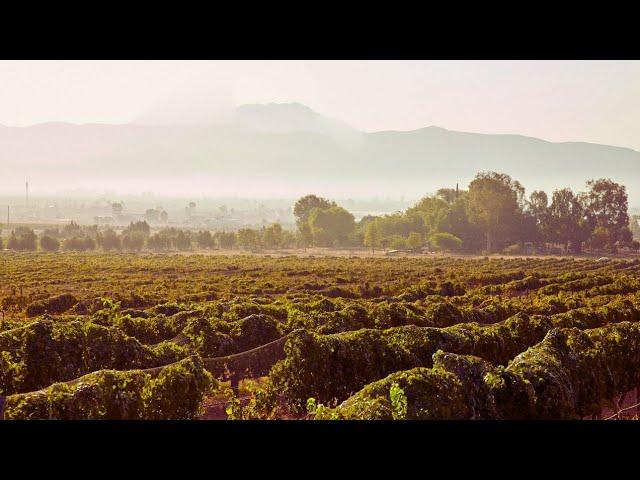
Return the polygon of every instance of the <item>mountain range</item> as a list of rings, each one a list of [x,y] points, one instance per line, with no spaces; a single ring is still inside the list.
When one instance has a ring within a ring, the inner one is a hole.
[[[626,148],[580,142],[556,143],[521,135],[468,133],[432,126],[410,131],[362,132],[340,121],[328,118],[299,103],[272,104],[238,106],[225,120],[206,125],[159,125],[135,123],[118,125],[98,124],[74,124],[55,122],[25,127],[0,126],[0,186],[5,187],[8,183],[33,177],[56,182],[66,187],[68,178],[75,184],[85,182],[89,186],[95,177],[105,179],[195,176],[242,177],[262,178],[266,182],[276,179],[283,185],[294,184],[302,179],[320,181],[324,184],[357,182],[370,188],[372,194],[393,184],[398,196],[433,191],[442,186],[454,186],[458,182],[463,189],[479,170],[494,170],[507,173],[521,182],[529,190],[541,188],[549,190],[565,186],[580,190],[589,178],[608,177],[627,185],[631,196],[640,199],[640,152]]]

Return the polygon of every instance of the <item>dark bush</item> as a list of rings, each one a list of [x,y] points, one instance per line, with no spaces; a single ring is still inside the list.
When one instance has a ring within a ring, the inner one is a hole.
[[[45,314],[46,313],[53,314],[66,312],[79,302],[72,294],[62,294],[45,300],[34,302],[27,307],[26,311],[27,317],[32,317]]]

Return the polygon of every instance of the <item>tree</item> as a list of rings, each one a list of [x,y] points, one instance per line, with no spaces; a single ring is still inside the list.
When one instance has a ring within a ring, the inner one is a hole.
[[[7,248],[10,250],[18,250],[18,240],[16,235],[14,231],[12,231],[8,239],[7,244]]]
[[[429,243],[439,251],[457,251],[461,248],[462,244],[462,240],[455,236],[449,233],[443,232],[433,234],[429,238]]]
[[[549,218],[551,233],[550,237],[552,241],[559,243],[565,246],[565,250],[575,253],[580,253],[582,250],[582,245],[589,237],[594,228],[593,222],[586,211],[583,203],[580,197],[574,194],[570,188],[563,189],[554,191],[551,204],[549,208]]]
[[[611,252],[615,252],[618,245],[627,245],[632,239],[632,235],[629,228],[628,199],[625,187],[616,183],[609,179],[599,179],[586,182],[589,190],[584,196],[584,201],[586,209],[601,233],[606,232],[608,237],[606,242],[607,246]]]
[[[145,221],[152,222],[159,222],[161,210],[159,209],[151,208],[153,209],[148,209],[146,210],[144,215]]]
[[[457,199],[459,195],[467,192],[460,192],[456,189],[450,188],[440,188],[436,193],[436,197],[443,200],[449,204],[453,203]]]
[[[123,230],[123,234],[125,234],[137,232],[142,233],[144,238],[147,238],[150,234],[150,228],[149,224],[145,221],[138,221],[134,222],[131,222],[127,228]]]
[[[633,215],[630,220],[629,223],[629,228],[632,233],[633,238],[636,239],[640,239],[640,216],[638,215]]]
[[[79,224],[78,224],[72,220],[69,224],[64,225],[62,229],[62,237],[67,238],[80,235],[82,233],[82,229]]]
[[[37,238],[34,231],[27,227],[19,227],[12,231],[8,241],[7,248],[12,250],[25,251],[35,251],[37,247]]]
[[[371,248],[372,254],[376,253],[375,252],[375,248],[379,245],[380,236],[379,232],[379,228],[375,220],[370,222],[365,226],[364,241],[364,245]]]
[[[407,245],[410,249],[415,250],[416,250],[423,246],[422,236],[417,232],[410,232],[410,233],[407,239]]]
[[[188,232],[182,230],[178,230],[175,237],[175,245],[178,250],[182,251],[191,250],[191,237]]]
[[[436,197],[424,197],[413,207],[407,210],[405,216],[421,216],[424,227],[424,231],[427,235],[436,231],[442,228],[442,224],[446,217],[449,210],[449,204],[443,199]],[[411,229],[415,231],[415,227]]]
[[[280,247],[283,241],[283,231],[282,227],[279,223],[275,223],[267,227],[263,228],[262,235],[262,241],[263,245],[267,248],[276,248]]]
[[[201,231],[197,233],[196,239],[198,244],[200,248],[210,249],[214,248],[215,244],[214,238],[208,230],[206,231]]]
[[[326,199],[312,194],[300,198],[294,205],[294,216],[296,217],[298,226],[299,226],[307,221],[311,213],[315,209],[328,209],[336,206],[335,202]]]
[[[527,203],[525,213],[525,219],[523,227],[523,237],[525,241],[530,241],[537,245],[548,240],[550,235],[550,215],[547,194],[543,191],[534,191],[531,194]]]
[[[314,208],[310,214],[308,221],[313,235],[314,243],[319,246],[331,246],[335,244],[342,245],[346,244],[349,236],[355,229],[355,219],[353,215],[342,207],[336,206],[326,209]]]
[[[517,232],[521,217],[521,205],[524,195],[524,190],[518,182],[511,179],[508,175],[492,172],[483,172],[476,175],[475,179],[469,185],[468,199],[469,219],[485,236],[487,253],[491,253],[496,243],[507,243]]]
[[[60,247],[60,242],[55,238],[51,236],[47,235],[42,235],[40,238],[40,246],[44,251],[53,252],[58,251]]]
[[[312,245],[313,241],[313,234],[310,225],[306,222],[301,224],[298,229],[298,233],[296,238],[297,244],[306,250],[306,248]]]
[[[172,249],[173,243],[171,236],[165,231],[155,233],[148,238],[147,243],[148,248],[154,251],[166,251]]]
[[[46,228],[45,230],[44,228],[43,235],[45,235],[50,236],[54,238],[59,239],[60,235],[59,229],[57,228]]]
[[[456,236],[462,240],[462,248],[466,250],[475,251],[481,250],[485,245],[485,236],[476,225],[472,224],[469,218],[469,196],[465,194],[459,196],[453,203],[449,205],[448,209],[437,224],[435,232],[447,232]]]
[[[74,236],[65,239],[62,244],[62,248],[67,251],[85,251],[95,249],[96,244],[94,240],[88,236]]]
[[[185,213],[188,218],[195,216],[196,212],[196,203],[194,202],[189,202],[188,206],[186,207],[185,208]]]
[[[243,228],[238,230],[237,235],[237,241],[238,245],[244,248],[249,249],[257,249],[260,245],[260,236],[258,231],[254,229],[248,228]]]
[[[220,247],[221,248],[225,248],[231,249],[235,246],[237,239],[235,232],[217,232],[214,234],[214,238]]]
[[[117,234],[113,229],[108,229],[103,232],[98,233],[96,237],[96,242],[104,251],[121,250],[122,246],[120,237]]]
[[[144,230],[138,229],[135,229],[123,232],[122,239],[122,245],[124,249],[135,252],[139,251],[143,248],[145,241],[146,236]],[[139,224],[142,223],[146,224],[146,222],[138,222]]]
[[[399,250],[406,249],[407,245],[407,240],[403,237],[399,235],[393,235],[389,237],[386,237],[387,243],[391,249],[397,249]]]
[[[115,218],[121,215],[123,211],[123,203],[117,202],[113,203],[112,204],[112,212]]]
[[[597,225],[589,238],[589,244],[590,248],[598,250],[600,249],[604,249],[608,246],[609,242],[610,232],[604,227]]]
[[[296,243],[297,238],[295,233],[289,230],[283,230],[280,245],[282,248],[286,248],[293,247]]]

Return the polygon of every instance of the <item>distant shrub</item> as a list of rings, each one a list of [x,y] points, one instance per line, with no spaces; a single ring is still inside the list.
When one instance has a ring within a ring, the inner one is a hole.
[[[120,237],[116,233],[113,229],[108,229],[98,234],[96,240],[98,245],[105,251],[117,250],[121,250],[122,244]]]
[[[149,236],[150,232],[150,228],[149,224],[145,221],[138,221],[134,222],[131,222],[129,226],[123,231],[123,235],[125,235],[137,232],[142,234],[145,238]]]
[[[423,242],[422,237],[419,233],[415,232],[410,232],[410,233],[407,239],[407,247],[413,249],[417,249],[423,246]]]
[[[72,308],[78,301],[72,294],[62,294],[57,296],[44,300],[34,302],[29,305],[26,310],[27,316],[32,317],[45,314],[46,313],[62,313]]]
[[[407,247],[407,240],[404,238],[400,236],[394,236],[391,240],[389,245],[391,249],[406,249]]]
[[[436,249],[440,251],[457,251],[461,248],[462,244],[462,240],[454,235],[447,233],[435,233],[429,237],[429,241],[432,246]]]
[[[40,239],[40,246],[43,250],[51,252],[58,251],[60,247],[60,242],[56,238],[47,235],[43,235]]]
[[[138,230],[134,230],[122,234],[122,245],[125,250],[134,251],[139,251],[143,248],[145,241],[146,237],[144,231]]]
[[[86,251],[95,249],[96,245],[95,241],[90,237],[87,236],[83,237],[79,237],[75,236],[73,237],[67,238],[63,241],[62,248],[67,251]]]
[[[7,243],[7,248],[11,250],[24,251],[32,251],[36,250],[36,243],[37,237],[32,229],[25,227],[17,227],[11,234]]]
[[[208,230],[204,231],[199,231],[196,236],[197,243],[200,248],[210,249],[214,248],[215,244],[214,238]]]
[[[502,252],[505,254],[514,255],[521,254],[523,253],[523,249],[521,245],[519,244],[514,244],[504,248]]]

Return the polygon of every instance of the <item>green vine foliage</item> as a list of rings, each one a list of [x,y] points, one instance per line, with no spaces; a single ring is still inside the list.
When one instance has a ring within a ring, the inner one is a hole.
[[[398,419],[405,419],[407,414],[407,398],[404,391],[397,383],[392,383],[389,394],[391,404],[393,411],[393,418],[397,420]]]
[[[214,383],[199,357],[193,356],[173,365],[165,367],[154,377],[148,373],[138,370],[121,371],[103,370],[89,374],[70,384],[55,384],[43,390],[31,393],[11,395],[6,398],[4,419],[109,419],[114,420],[137,419],[194,419],[200,415],[202,402],[205,396],[211,389]]]
[[[124,334],[121,330],[111,327],[105,327],[87,322],[56,322],[49,319],[41,319],[20,328],[0,333],[0,349],[2,353],[2,370],[0,374],[0,394],[7,395],[14,393],[33,391],[56,382],[71,380],[87,373],[103,369],[114,369],[147,368],[157,366],[162,360],[157,358],[153,349],[142,344],[137,340]]]
[[[492,325],[460,324],[444,328],[405,326],[384,330],[368,329],[329,335],[320,335],[304,331],[291,337],[285,346],[286,357],[272,368],[270,376],[278,393],[284,396],[295,411],[304,411],[306,399],[313,397],[323,403],[334,399],[343,400],[369,383],[385,377],[391,373],[420,366],[431,367],[433,354],[439,350],[466,355],[474,355],[499,365],[505,365],[518,354],[542,340],[548,332],[554,328],[576,327],[581,329],[592,328],[611,323],[640,320],[640,312],[630,300],[616,300],[603,307],[579,309],[553,316],[531,316],[520,313],[501,323]]]
[[[197,355],[218,376],[221,364],[210,357],[226,357],[259,347],[301,329],[287,338],[283,360],[281,343],[229,363],[244,375],[269,375],[268,384],[251,385],[251,398],[234,407],[232,418],[280,418],[308,412],[312,418],[578,418],[596,413],[606,399],[636,385],[634,330],[624,323],[640,321],[640,260],[611,259],[605,262],[572,258],[394,259],[264,257],[152,256],[111,253],[107,256],[72,254],[39,255],[12,253],[0,299],[0,395],[11,397],[12,415],[39,418],[194,418],[199,407],[197,393],[204,389],[183,361]],[[140,370],[171,365],[156,375]],[[69,292],[59,292],[62,283]]]
[[[438,352],[434,356],[432,368],[420,367],[392,374],[368,385],[334,409],[327,410],[315,418],[368,419],[390,419],[405,418],[398,413],[406,407],[406,418],[420,419],[577,419],[596,414],[617,394],[628,391],[640,385],[640,323],[623,322],[604,327],[583,331],[576,328],[553,329],[545,337],[543,341],[514,358],[507,367],[493,365],[477,357]],[[406,404],[399,392],[406,392]]]

